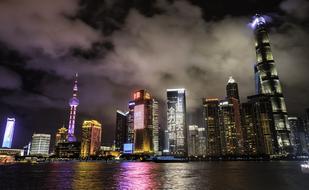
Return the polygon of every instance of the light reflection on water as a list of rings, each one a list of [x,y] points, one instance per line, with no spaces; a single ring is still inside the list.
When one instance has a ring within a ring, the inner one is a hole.
[[[299,167],[299,163],[295,162],[203,162],[181,163],[168,163],[162,164],[146,162],[131,162],[115,163],[93,162],[68,162],[66,163],[57,163],[30,165],[26,164],[19,164],[8,166],[0,166],[0,189],[85,189],[89,190],[104,189],[182,189],[231,190],[245,190],[249,189],[258,190],[278,189],[285,190],[295,189],[300,190],[304,189],[309,190],[309,175],[302,174]]]
[[[163,184],[158,184],[158,180],[153,180],[158,178],[158,169],[161,167],[157,164],[154,164],[142,162],[134,163],[130,162],[120,163],[120,172],[114,176],[117,180],[117,188],[120,189],[155,189],[161,186]]]

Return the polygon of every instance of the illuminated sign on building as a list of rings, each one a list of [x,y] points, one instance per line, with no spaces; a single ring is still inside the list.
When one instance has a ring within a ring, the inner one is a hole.
[[[185,93],[185,89],[181,88],[182,89],[167,89],[167,121],[168,139],[169,153],[172,155],[186,155],[187,151],[186,138],[186,127],[185,122],[186,108]]]
[[[7,118],[7,120],[5,132],[4,136],[3,141],[2,147],[11,148],[13,136],[15,123],[15,118]]]
[[[134,129],[144,129],[144,104],[140,104],[142,105],[136,105],[134,108]]]
[[[134,149],[133,143],[126,143],[128,144],[124,144],[123,147],[123,153],[126,154],[132,154],[133,153],[133,149]]]

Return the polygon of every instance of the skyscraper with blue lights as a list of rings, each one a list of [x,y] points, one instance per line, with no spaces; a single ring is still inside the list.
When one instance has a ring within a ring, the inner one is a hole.
[[[11,148],[13,138],[15,123],[15,118],[7,118],[7,120],[4,136],[3,140],[2,147],[9,148]]]

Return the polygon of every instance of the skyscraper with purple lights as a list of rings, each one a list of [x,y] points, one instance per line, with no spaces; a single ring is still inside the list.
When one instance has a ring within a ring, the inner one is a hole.
[[[68,141],[70,142],[74,142],[76,141],[76,137],[74,135],[75,123],[77,107],[79,105],[79,101],[77,97],[78,87],[78,82],[77,77],[78,79],[78,74],[75,75],[75,80],[73,90],[73,96],[70,100],[69,102],[70,108],[69,124],[68,129]]]
[[[3,140],[2,147],[9,148],[11,148],[13,137],[15,122],[15,118],[7,118],[6,129],[5,127],[5,132]]]

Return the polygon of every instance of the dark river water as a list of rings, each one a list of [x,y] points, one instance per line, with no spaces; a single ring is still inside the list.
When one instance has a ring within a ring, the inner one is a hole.
[[[309,175],[301,173],[299,162],[285,162],[281,161],[267,162],[235,162],[201,162],[179,163],[165,163],[137,162],[110,163],[98,162],[77,162],[37,164],[33,165],[27,164],[17,164],[4,166],[0,166],[0,189],[85,189],[89,190],[100,189],[192,189],[219,190],[302,190],[309,190]]]

